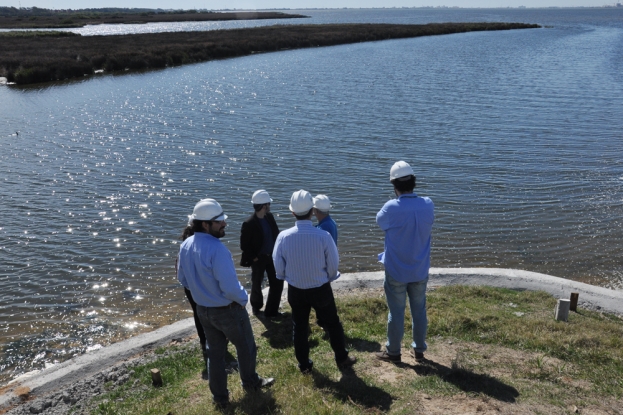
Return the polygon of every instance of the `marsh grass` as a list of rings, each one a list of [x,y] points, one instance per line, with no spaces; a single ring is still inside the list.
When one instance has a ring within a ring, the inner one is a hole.
[[[360,42],[479,31],[535,28],[540,26],[518,23],[449,23],[417,25],[367,24],[284,25],[239,29],[198,32],[182,32],[103,36],[48,37],[36,36],[13,37],[10,42],[0,42],[0,75],[17,84],[31,84],[83,77],[103,68],[106,72],[133,71],[169,67],[179,65],[249,55],[255,53],[273,52],[282,50],[336,45]]]
[[[312,323],[310,356],[314,361],[314,373],[310,376],[301,375],[296,366],[291,339],[291,323],[288,319],[273,323],[252,318],[258,346],[258,374],[276,378],[276,384],[268,391],[243,393],[237,373],[228,377],[232,405],[223,413],[240,414],[348,414],[377,413],[410,414],[433,408],[450,413],[493,411],[507,413],[565,413],[574,405],[588,412],[615,408],[622,411],[623,381],[623,321],[615,316],[583,310],[571,314],[568,323],[553,321],[555,299],[542,292],[516,291],[483,287],[450,286],[428,292],[429,346],[424,364],[416,364],[408,356],[409,340],[403,341],[403,363],[393,364],[377,361],[371,353],[382,349],[385,339],[387,310],[382,291],[338,297],[338,307],[351,353],[360,359],[353,369],[341,373],[336,367],[331,349],[323,331]],[[200,378],[202,360],[195,342],[160,350],[161,356],[155,363],[136,368],[132,381],[91,402],[94,414],[204,414],[219,413],[212,404],[207,382]],[[152,388],[149,369],[157,366],[163,374],[164,387]],[[407,317],[405,324],[407,338],[410,333],[410,321]]]

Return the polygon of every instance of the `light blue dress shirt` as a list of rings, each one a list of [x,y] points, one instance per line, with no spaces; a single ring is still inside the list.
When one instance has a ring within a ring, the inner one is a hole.
[[[337,241],[338,235],[336,222],[328,215],[321,221],[315,226],[318,228],[327,231],[332,237],[337,247]]]
[[[221,307],[236,302],[245,307],[249,297],[238,280],[232,256],[230,252],[219,239],[207,233],[197,232],[182,243],[179,252],[177,273],[179,282],[191,292],[193,299],[197,304],[207,307]]]
[[[311,220],[297,220],[295,226],[280,233],[276,241],[273,253],[273,258],[277,278],[285,281],[290,285],[300,289],[316,288],[339,278],[340,274],[338,271],[339,259],[337,248],[330,234],[313,226]]]
[[[388,201],[377,214],[376,222],[385,233],[385,251],[378,256],[379,261],[384,264],[386,272],[397,281],[405,283],[425,280],[428,276],[430,265],[431,233],[434,220],[434,205],[429,197],[418,197],[415,193],[402,195],[397,199]]]

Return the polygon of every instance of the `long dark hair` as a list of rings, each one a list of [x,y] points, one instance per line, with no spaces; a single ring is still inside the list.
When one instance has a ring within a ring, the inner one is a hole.
[[[203,226],[203,222],[207,222],[210,226],[211,222],[212,221],[193,220],[191,224],[187,225],[182,232],[182,233],[179,238],[183,241],[193,235],[197,232],[204,232]]]

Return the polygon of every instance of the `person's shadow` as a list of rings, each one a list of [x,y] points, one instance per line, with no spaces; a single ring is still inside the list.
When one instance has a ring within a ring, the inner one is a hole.
[[[261,334],[262,337],[267,338],[271,347],[277,349],[285,349],[293,346],[293,327],[291,315],[290,313],[284,313],[282,320],[272,320],[264,318],[257,318],[263,325],[265,329]],[[317,347],[319,343],[317,339],[313,337],[309,339],[309,344],[310,348]]]
[[[382,389],[375,386],[370,386],[360,379],[352,368],[342,370],[342,375],[339,381],[334,381],[318,371],[312,371],[313,380],[317,388],[328,391],[333,394],[336,398],[344,402],[349,402],[359,408],[363,412],[373,412],[380,411],[385,412],[389,410],[394,398],[388,393]]]
[[[248,393],[245,393],[241,400],[236,402],[232,402],[225,408],[217,408],[217,411],[223,414],[247,414],[254,415],[273,414],[281,412],[271,390],[261,390],[257,391],[252,391]]]
[[[412,370],[420,376],[436,376],[445,381],[453,384],[463,391],[468,392],[481,393],[503,402],[514,403],[519,395],[519,392],[513,387],[487,374],[477,374],[467,369],[456,366],[448,367],[440,364],[426,358],[423,362],[413,365],[403,362],[395,364],[399,367]]]

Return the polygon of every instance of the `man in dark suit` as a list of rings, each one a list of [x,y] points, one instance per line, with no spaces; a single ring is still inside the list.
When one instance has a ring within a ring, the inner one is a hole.
[[[264,312],[265,318],[282,318],[279,308],[283,286],[283,281],[276,278],[276,274],[272,257],[273,248],[279,232],[274,216],[270,213],[270,205],[272,200],[266,190],[257,190],[252,197],[252,201],[255,213],[243,222],[241,230],[240,243],[242,254],[240,265],[246,267],[251,267],[252,273],[252,284],[250,300],[254,315],[260,315],[260,311],[263,306],[262,284],[265,271],[269,282],[269,291]]]

